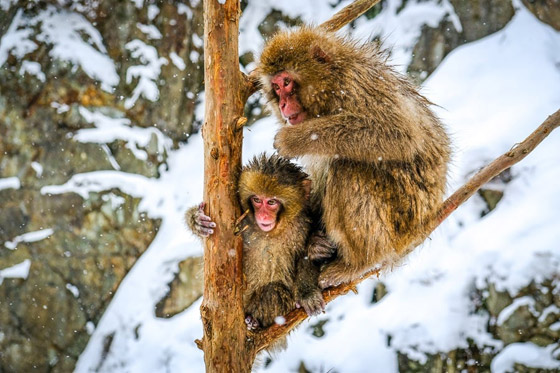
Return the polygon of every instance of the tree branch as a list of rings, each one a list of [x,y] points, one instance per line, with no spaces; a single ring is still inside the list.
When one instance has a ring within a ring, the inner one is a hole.
[[[243,117],[245,85],[244,77],[239,70],[238,41],[240,5],[239,1],[227,1],[222,4],[215,0],[204,0],[204,36],[205,122],[202,128],[204,144],[204,199],[207,203],[206,213],[213,218],[217,225],[214,235],[204,240],[204,294],[200,309],[203,326],[203,339],[196,344],[203,349],[207,372],[249,372],[256,354],[253,348],[238,348],[245,345],[247,330],[244,320],[243,299],[242,237],[235,234],[233,222],[241,215],[237,195],[237,183],[238,171],[241,167],[242,143],[242,133],[240,129],[246,120]]]
[[[440,208],[438,214],[438,219],[433,220],[427,228],[430,233],[460,205],[469,198],[483,185],[506,169],[517,163],[526,157],[531,152],[556,128],[560,125],[560,109],[547,118],[537,129],[522,142],[514,145],[511,150],[496,159],[481,170],[470,179],[444,202]]]
[[[322,23],[319,27],[327,31],[333,32],[337,31],[347,24],[356,19],[363,14],[372,7],[377,4],[381,0],[356,0],[351,4],[347,6],[338,12],[334,15],[328,20]]]
[[[436,215],[426,226],[426,233],[422,240],[413,243],[412,247],[418,246],[454,211],[486,183],[506,169],[519,162],[531,152],[556,128],[560,126],[560,109],[547,118],[537,129],[522,142],[514,145],[511,150],[500,156],[477,173],[447,199],[443,202]],[[259,352],[272,342],[287,334],[307,318],[307,314],[301,309],[295,309],[285,316],[285,323],[281,325],[273,325],[266,329],[251,335]],[[377,268],[367,273],[363,276],[349,283],[330,288],[323,291],[324,301],[328,303],[351,290],[356,291],[357,285],[374,274],[379,275],[383,268]]]

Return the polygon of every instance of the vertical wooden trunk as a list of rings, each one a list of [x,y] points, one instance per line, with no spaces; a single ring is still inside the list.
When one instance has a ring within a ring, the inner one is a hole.
[[[239,0],[205,0],[204,5],[205,81],[205,122],[203,127],[205,172],[204,183],[204,199],[207,203],[207,212],[217,224],[214,234],[205,242],[204,259],[205,288],[201,311],[204,333],[202,344],[207,372],[249,372],[255,355],[246,346],[247,331],[244,321],[242,302],[242,237],[234,235],[234,223],[240,212],[237,200],[237,176],[241,165],[242,143],[242,131],[237,125],[238,119],[242,116],[245,100],[243,93],[243,77],[239,69],[238,50],[238,35],[240,8]]]

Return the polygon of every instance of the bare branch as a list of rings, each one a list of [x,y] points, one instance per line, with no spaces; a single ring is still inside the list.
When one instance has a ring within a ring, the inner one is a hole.
[[[256,92],[261,88],[261,84],[256,70],[253,70],[252,72],[247,75],[243,73],[244,80],[245,80],[243,92],[244,98],[244,100],[242,101],[246,102],[249,97]]]
[[[356,0],[351,4],[347,6],[338,12],[334,15],[328,20],[322,23],[319,27],[327,31],[333,32],[338,30],[350,22],[356,19],[363,14],[372,7],[377,4],[381,0]]]
[[[443,203],[438,213],[438,219],[433,220],[432,226],[428,226],[429,234],[460,205],[469,198],[483,185],[506,169],[517,163],[526,157],[531,152],[556,128],[560,125],[560,109],[547,118],[535,131],[522,142],[513,146],[511,150],[496,159],[477,173]]]
[[[499,174],[504,170],[519,162],[538,146],[554,129],[560,126],[560,109],[547,118],[536,130],[521,143],[514,145],[511,150],[496,159],[485,167],[470,179],[446,200],[442,204],[435,218],[430,221],[426,227],[426,234],[422,240],[414,243],[413,247],[418,246],[454,211],[488,181]],[[272,342],[287,334],[307,318],[307,314],[301,309],[295,309],[285,316],[285,323],[281,325],[274,325],[258,333],[254,333],[252,337],[259,351],[265,348]],[[360,278],[346,284],[324,290],[323,295],[325,302],[329,302],[351,290],[355,291],[357,285],[374,274],[379,275],[382,269],[374,269]]]

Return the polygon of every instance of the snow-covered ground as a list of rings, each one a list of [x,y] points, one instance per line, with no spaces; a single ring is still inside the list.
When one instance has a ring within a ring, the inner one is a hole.
[[[263,372],[294,372],[302,359],[310,370],[347,372],[368,371],[393,372],[397,370],[396,349],[422,361],[426,354],[465,346],[467,337],[481,345],[501,347],[485,330],[486,317],[473,313],[468,291],[491,280],[499,289],[514,292],[532,282],[560,272],[560,132],[552,133],[532,154],[512,169],[513,180],[505,186],[505,194],[497,209],[480,220],[481,202],[476,197],[463,206],[399,267],[382,277],[389,293],[379,302],[372,305],[371,300],[375,280],[367,280],[359,287],[360,293],[339,298],[328,306],[326,314],[312,319],[291,335],[288,347]],[[44,187],[43,193],[61,193],[71,190],[82,194],[117,187],[134,196],[143,197],[141,206],[150,216],[162,218],[161,228],[154,241],[123,281],[102,319],[92,332],[91,339],[76,368],[76,372],[200,372],[204,370],[203,355],[193,341],[202,336],[198,301],[186,311],[169,319],[155,318],[155,305],[164,294],[182,259],[202,252],[199,242],[184,230],[182,215],[186,208],[202,200],[203,150],[200,135],[195,135],[177,151],[171,151],[159,131],[151,129],[131,131],[126,119],[111,119],[84,109],[80,113],[97,127],[76,133],[76,141],[105,143],[108,138],[130,138],[130,146],[142,145],[154,134],[169,154],[168,168],[158,180],[112,170],[76,175],[65,185]],[[450,178],[450,191],[461,185],[472,172],[521,141],[550,114],[560,108],[560,34],[538,20],[516,1],[517,14],[502,31],[453,51],[423,86],[423,93],[440,106],[435,109],[453,136],[455,152]],[[393,46],[395,64],[404,65],[409,61],[411,48],[422,23],[436,24],[446,11],[452,11],[448,1],[444,0],[438,7],[435,2],[409,3],[404,11],[397,14],[398,1],[391,2],[381,15],[372,21],[360,21],[353,32],[357,38],[380,34]],[[273,4],[310,22],[320,23],[333,13],[326,0],[281,2],[265,0],[251,2],[242,19],[241,51],[259,50],[263,42],[256,35],[256,27]],[[516,361],[549,368],[560,368],[560,362],[553,359],[555,346],[543,348],[530,344],[517,343],[508,346],[492,361],[493,372],[504,372]],[[245,131],[244,159],[263,150],[272,151],[272,141],[276,126],[273,119],[267,117]],[[166,62],[152,55],[152,69],[127,105],[133,105],[139,94],[156,101],[158,93],[151,89],[154,71]],[[0,63],[10,48],[20,48],[23,55],[36,47],[27,40],[27,33],[16,28],[20,39],[2,39]],[[80,16],[72,20],[95,41],[96,50],[87,53],[105,52],[99,36]],[[100,56],[100,64],[90,66],[87,61],[74,61],[94,77],[98,75],[98,68],[110,63]],[[308,326],[327,318],[324,338],[313,337]],[[100,365],[105,337],[113,334],[111,350]],[[18,180],[2,180],[0,188],[18,188]],[[116,83],[111,73],[103,88],[110,90]],[[68,31],[66,40],[75,41],[75,36]],[[461,27],[454,15],[452,21]],[[103,71],[113,71],[111,65]]]

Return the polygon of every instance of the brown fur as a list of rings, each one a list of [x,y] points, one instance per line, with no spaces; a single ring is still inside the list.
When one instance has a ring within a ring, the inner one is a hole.
[[[294,308],[296,301],[317,308],[321,306],[322,298],[320,290],[317,285],[318,277],[318,270],[306,257],[306,246],[311,222],[309,215],[308,196],[309,192],[307,175],[300,168],[287,160],[276,155],[267,158],[264,154],[253,159],[241,172],[238,192],[241,205],[244,211],[250,208],[250,212],[241,224],[248,227],[243,233],[244,246],[243,257],[243,268],[245,283],[243,295],[245,313],[257,319],[261,327],[267,327],[275,323],[276,317],[284,315]],[[278,199],[283,206],[278,214],[276,227],[271,232],[263,232],[256,224],[250,198],[255,195],[264,195]],[[198,235],[197,219],[196,215],[199,208],[195,206],[186,212],[186,221],[191,231]],[[286,341],[282,341],[272,349],[284,346]]]
[[[244,210],[252,208],[249,200],[251,196],[258,194],[273,196],[282,202],[282,209],[279,213],[277,225],[271,232],[264,232],[259,229],[254,219],[254,213],[249,213],[245,219],[248,229],[243,233],[244,251],[243,261],[246,284],[245,300],[246,312],[257,318],[263,328],[273,324],[276,317],[284,315],[294,308],[298,291],[296,283],[296,261],[304,259],[306,243],[310,229],[304,181],[308,176],[299,168],[285,159],[275,156],[267,158],[263,155],[252,160],[242,171],[239,182],[239,196],[241,205]]]
[[[387,55],[375,44],[362,44],[312,27],[304,27],[298,30],[281,32],[268,41],[262,53],[258,70],[265,94],[270,101],[272,109],[281,121],[285,123],[278,106],[278,100],[269,82],[279,72],[288,71],[297,84],[296,95],[307,114],[306,120],[299,124],[282,126],[275,139],[275,146],[281,155],[289,158],[302,157],[314,184],[312,200],[322,219],[327,235],[338,249],[337,259],[326,265],[320,277],[322,287],[353,280],[378,264],[392,263],[407,253],[412,242],[422,236],[424,223],[432,218],[443,197],[446,183],[447,164],[450,156],[449,139],[442,125],[429,108],[430,102],[416,91],[413,86],[386,64]]]

